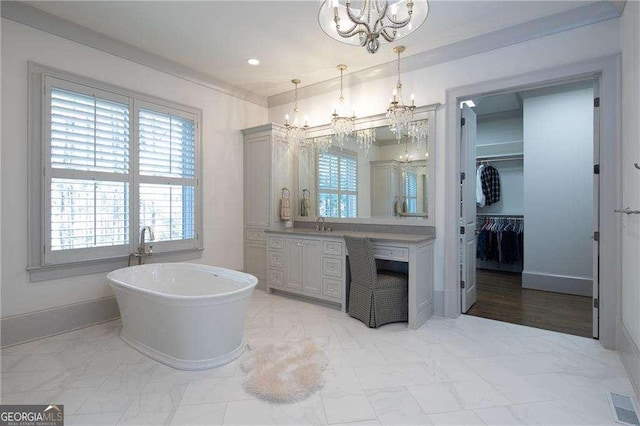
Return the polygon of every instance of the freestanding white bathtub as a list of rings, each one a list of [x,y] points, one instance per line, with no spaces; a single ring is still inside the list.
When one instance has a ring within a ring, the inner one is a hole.
[[[189,370],[206,369],[227,363],[239,356],[243,349],[243,325],[247,306],[258,280],[252,275],[223,268],[187,263],[160,263],[123,268],[109,273],[107,277],[116,297],[122,320],[121,338],[132,347],[147,356],[175,368]]]

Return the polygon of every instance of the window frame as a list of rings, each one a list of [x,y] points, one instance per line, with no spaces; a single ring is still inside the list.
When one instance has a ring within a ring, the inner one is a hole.
[[[202,141],[202,110],[127,89],[28,61],[28,126],[27,130],[29,166],[28,171],[28,259],[27,268],[32,282],[109,271],[126,265],[127,259],[138,244],[139,215],[138,184],[138,106],[143,105],[151,106],[147,108],[160,113],[170,113],[189,119],[193,118],[195,126],[195,235],[193,239],[161,242],[154,244],[154,261],[172,261],[192,259],[201,257],[203,248],[202,225],[203,196],[201,183],[203,170]],[[130,117],[129,170],[125,178],[129,185],[129,244],[85,249],[73,249],[52,253],[50,246],[50,183],[52,178],[50,159],[50,93],[51,81],[58,88],[128,104]]]
[[[318,211],[318,215],[320,215],[320,194],[337,194],[339,203],[341,195],[355,195],[356,199],[355,204],[355,216],[340,216],[340,209],[338,212],[339,216],[326,216],[324,217],[335,219],[352,219],[358,217],[359,205],[359,174],[358,153],[344,149],[342,149],[331,147],[325,152],[319,152],[316,154],[315,165],[316,171],[315,175],[316,179],[316,203]],[[338,157],[338,164],[341,157],[349,157],[355,160],[356,172],[356,191],[348,191],[340,189],[340,184],[342,180],[340,174],[338,176],[338,190],[324,190],[320,188],[319,163],[321,154],[330,154]]]

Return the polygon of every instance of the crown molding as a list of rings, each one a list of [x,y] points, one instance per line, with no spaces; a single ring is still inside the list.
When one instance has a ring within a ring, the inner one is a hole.
[[[183,65],[85,27],[36,8],[17,1],[1,1],[1,16],[5,18],[60,37],[104,52],[211,89],[230,96],[265,107],[268,107],[267,98],[231,84],[211,75]]]
[[[512,26],[475,37],[402,58],[403,73],[405,73],[474,55],[592,24],[620,17],[624,2],[603,0],[556,14],[539,18],[520,24]],[[396,70],[394,61],[344,75],[344,87],[352,87],[374,79],[379,79],[395,75]],[[340,79],[336,78],[298,88],[298,99],[302,99],[320,95],[334,90]],[[273,107],[290,103],[294,101],[294,90],[268,97],[268,107]]]

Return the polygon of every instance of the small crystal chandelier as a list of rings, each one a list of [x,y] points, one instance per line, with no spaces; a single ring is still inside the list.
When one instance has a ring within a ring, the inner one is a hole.
[[[353,132],[355,118],[355,110],[351,116],[343,115],[345,109],[344,105],[343,86],[343,73],[347,66],[343,64],[339,64],[337,68],[340,72],[340,91],[339,104],[334,107],[331,124],[333,133],[337,144],[342,148],[347,137]]]
[[[356,0],[354,5],[352,0],[326,0],[319,9],[319,24],[325,33],[336,40],[349,44],[364,46],[370,54],[376,53],[381,43],[397,41],[416,30],[425,21],[429,9],[427,0]],[[342,27],[340,22],[346,22],[346,26]]]
[[[409,132],[410,124],[413,120],[415,105],[414,94],[411,95],[411,105],[404,105],[402,97],[402,85],[400,77],[400,54],[405,50],[405,46],[396,46],[393,50],[397,53],[398,57],[397,67],[398,73],[398,79],[396,87],[393,91],[393,97],[390,101],[390,105],[386,112],[390,130],[395,134],[398,141]]]
[[[298,107],[297,103],[298,95],[298,85],[301,81],[298,79],[292,79],[291,81],[295,86],[295,94],[293,122],[289,125],[289,115],[286,113],[285,120],[285,125],[287,138],[288,142],[302,147],[305,143],[306,133],[309,127],[307,123],[308,119],[305,115],[304,121],[304,125],[299,126],[298,115]]]

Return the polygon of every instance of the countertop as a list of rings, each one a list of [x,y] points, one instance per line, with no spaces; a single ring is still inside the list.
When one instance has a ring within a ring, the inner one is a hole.
[[[369,237],[372,241],[385,242],[414,243],[419,243],[436,239],[435,235],[419,234],[386,233],[374,232],[362,232],[342,230],[324,231],[318,231],[314,229],[304,228],[287,228],[283,229],[271,229],[265,230],[266,233],[292,235],[311,235],[317,237],[342,239],[345,235],[357,237]]]

